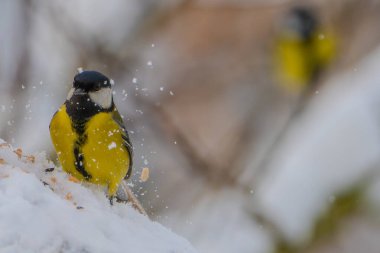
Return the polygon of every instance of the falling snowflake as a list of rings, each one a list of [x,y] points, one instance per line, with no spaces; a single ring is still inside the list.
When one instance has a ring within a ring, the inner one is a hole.
[[[109,150],[116,148],[116,144],[117,143],[113,142],[109,144],[108,147]]]

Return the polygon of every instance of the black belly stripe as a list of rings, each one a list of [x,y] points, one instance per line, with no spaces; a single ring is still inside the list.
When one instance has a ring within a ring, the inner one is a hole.
[[[78,135],[78,139],[75,142],[73,151],[75,159],[75,160],[74,164],[76,169],[85,179],[86,180],[92,179],[92,175],[86,170],[84,165],[85,163],[85,158],[83,155],[81,148],[86,142],[87,140],[87,136],[85,132],[85,125],[86,121],[82,121],[84,122],[78,122],[73,124],[73,128],[74,128]]]
[[[74,150],[75,164],[74,164],[77,171],[87,180],[88,180],[92,178],[92,175],[87,172],[84,166],[84,159],[83,155],[80,151],[80,147],[76,144],[75,143]]]

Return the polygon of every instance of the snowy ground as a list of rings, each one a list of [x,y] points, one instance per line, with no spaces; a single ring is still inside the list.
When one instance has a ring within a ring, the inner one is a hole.
[[[21,149],[15,150],[0,139],[0,252],[36,252],[40,253],[61,252],[137,252],[141,253],[146,252],[166,253],[173,252],[197,252],[185,239],[176,235],[157,223],[151,221],[128,205],[116,203],[112,207],[101,189],[89,186],[84,186],[57,168],[51,172],[45,172],[46,169],[54,167],[54,164],[47,160],[44,153],[33,155],[23,155]]]

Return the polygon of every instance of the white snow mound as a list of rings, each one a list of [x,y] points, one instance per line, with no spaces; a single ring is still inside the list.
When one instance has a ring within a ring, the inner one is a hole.
[[[13,150],[11,146],[0,139],[0,252],[18,252],[39,253],[62,252],[89,252],[93,253],[100,252],[114,253],[119,252],[147,252],[164,253],[179,252],[190,253],[196,251],[188,242],[157,223],[140,214],[129,205],[118,203],[111,206],[102,189],[92,186],[84,186],[69,176],[59,168],[55,168],[51,173],[44,170],[55,167],[53,163],[47,160],[44,153],[29,156],[23,155],[21,149]]]

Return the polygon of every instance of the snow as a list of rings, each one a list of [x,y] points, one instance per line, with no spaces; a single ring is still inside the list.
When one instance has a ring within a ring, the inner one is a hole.
[[[113,142],[109,144],[108,147],[109,150],[116,148],[116,144],[117,143]]]
[[[15,151],[7,144],[0,140],[0,244],[1,252],[46,252],[116,252],[178,252],[191,253],[196,251],[186,240],[176,235],[157,223],[140,214],[128,205],[119,203],[110,206],[109,202],[104,193],[104,189],[90,185],[83,185],[56,167],[51,173],[44,170],[54,167],[53,163],[47,160],[44,153],[26,156],[22,154],[22,149]]]
[[[258,253],[273,252],[272,246],[273,242],[268,231],[254,220],[250,211],[246,205],[252,200],[252,196],[247,197],[240,194],[236,189],[228,188],[223,189],[214,191],[202,191],[202,195],[197,195],[197,200],[189,210],[179,212],[179,211],[172,208],[167,209],[168,215],[168,220],[162,222],[168,222],[170,226],[175,226],[177,231],[181,234],[186,234],[189,239],[194,243],[201,252],[214,253],[226,252],[253,253]],[[172,224],[169,221],[179,215],[179,219]]]

